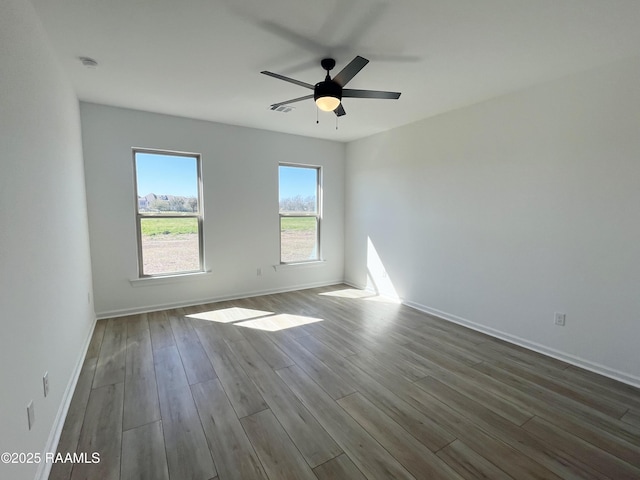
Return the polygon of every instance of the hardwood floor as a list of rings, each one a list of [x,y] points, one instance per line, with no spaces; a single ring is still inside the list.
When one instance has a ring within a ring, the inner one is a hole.
[[[640,390],[632,387],[342,285],[327,287],[98,321],[60,439],[58,452],[100,453],[100,463],[54,464],[49,479],[251,480],[256,479],[509,479],[640,479]]]

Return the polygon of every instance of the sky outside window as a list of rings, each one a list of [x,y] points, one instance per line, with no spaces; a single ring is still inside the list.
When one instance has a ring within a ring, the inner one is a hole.
[[[317,168],[305,168],[285,166],[279,166],[279,200],[295,197],[299,195],[304,198],[309,197],[316,197],[317,192],[318,172]]]
[[[168,195],[190,197],[198,197],[198,189],[197,159],[190,156],[164,155],[152,153],[136,152],[136,170],[138,195],[143,196],[152,193],[159,195]]]

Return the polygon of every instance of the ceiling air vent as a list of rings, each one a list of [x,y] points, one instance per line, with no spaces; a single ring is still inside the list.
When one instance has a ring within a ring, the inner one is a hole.
[[[294,110],[296,108],[288,105],[273,105],[268,108],[271,110],[284,113],[288,113]]]

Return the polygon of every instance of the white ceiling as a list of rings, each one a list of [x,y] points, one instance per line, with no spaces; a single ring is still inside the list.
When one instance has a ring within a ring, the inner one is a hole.
[[[631,0],[129,0],[32,0],[63,66],[67,72],[80,100],[340,141],[350,141],[555,78],[640,54],[640,0]],[[337,132],[335,114],[320,112],[318,125],[313,100],[296,103],[293,113],[270,112],[269,104],[312,93],[304,88],[259,74],[264,69],[314,84],[325,77],[318,61],[327,55],[337,58],[336,74],[357,54],[372,60],[349,84],[349,88],[402,91],[400,100],[344,99],[345,116],[340,118]],[[79,56],[93,57],[100,65],[94,71],[81,66]]]

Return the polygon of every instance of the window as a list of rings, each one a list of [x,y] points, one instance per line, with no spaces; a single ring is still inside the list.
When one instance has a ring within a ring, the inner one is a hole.
[[[280,228],[280,263],[296,263],[320,260],[321,187],[321,171],[319,167],[315,167],[287,164],[279,164],[279,206]]]
[[[198,154],[133,149],[136,192],[136,217],[137,225],[139,277],[170,275],[203,271],[203,217],[201,197],[201,160]]]

